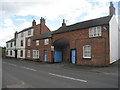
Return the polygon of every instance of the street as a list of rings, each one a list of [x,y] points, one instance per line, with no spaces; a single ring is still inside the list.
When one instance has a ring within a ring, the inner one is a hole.
[[[104,67],[100,68],[94,67],[90,67],[93,69],[89,69],[81,67],[75,65],[71,65],[71,67],[70,68],[68,63],[68,66],[66,63],[65,65],[61,63],[54,63],[54,64],[39,62],[27,61],[23,60],[7,59],[3,59],[2,62],[2,88],[118,88],[118,67],[114,65],[114,64],[108,67]],[[88,67],[87,65],[86,67]],[[96,69],[94,68],[98,68]]]

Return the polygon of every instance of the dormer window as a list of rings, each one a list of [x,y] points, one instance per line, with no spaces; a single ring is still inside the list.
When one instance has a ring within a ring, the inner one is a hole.
[[[102,36],[101,27],[102,26],[97,26],[99,27],[95,27],[89,28],[89,37],[98,37]]]

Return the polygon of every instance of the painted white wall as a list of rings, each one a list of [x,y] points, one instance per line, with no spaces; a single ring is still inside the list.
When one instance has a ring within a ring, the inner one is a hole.
[[[11,57],[15,57],[15,51],[13,49],[12,51],[12,55],[10,55],[10,51],[12,50],[7,50],[8,51],[8,55],[5,56]]]
[[[25,56],[25,49],[19,49],[17,52],[17,58],[23,58],[24,60]],[[21,50],[23,50],[23,57],[20,56],[21,52],[20,54]]]
[[[109,23],[109,34],[110,48],[110,64],[118,60],[118,23],[117,23],[115,15],[114,14]]]
[[[27,42],[26,41],[27,36],[28,37],[32,37],[33,35],[34,29],[29,29],[25,31],[18,34],[17,33],[18,36],[16,40],[16,49],[18,50],[17,54],[17,58],[25,58],[25,46]],[[20,56],[20,51],[23,50],[23,57]],[[28,35],[28,31],[31,30],[31,35]],[[23,46],[21,46],[21,40],[23,40]],[[23,33],[23,37],[21,37],[21,33]]]
[[[8,51],[8,55],[5,55],[9,57],[15,57],[15,52],[14,51],[15,50],[14,41],[13,42],[9,42],[5,44],[8,44],[8,47],[6,47],[6,52]],[[12,55],[10,55],[10,51],[12,50]],[[12,47],[11,47],[11,43],[12,43]],[[7,45],[6,45],[7,46]]]

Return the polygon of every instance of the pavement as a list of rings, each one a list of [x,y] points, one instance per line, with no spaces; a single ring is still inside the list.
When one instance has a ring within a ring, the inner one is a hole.
[[[118,69],[119,61],[107,67],[97,67],[83,66],[71,64],[65,63],[53,63],[35,62],[26,60],[10,59],[3,59],[3,81],[3,88],[118,88]]]

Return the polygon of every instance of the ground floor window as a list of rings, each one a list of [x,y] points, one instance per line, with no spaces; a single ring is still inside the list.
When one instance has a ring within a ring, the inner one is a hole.
[[[8,54],[8,49],[6,52],[7,56]]]
[[[30,57],[30,50],[28,50],[27,55],[27,57]]]
[[[10,55],[12,55],[12,49],[10,52]]]
[[[39,58],[39,50],[33,50],[33,58]]]
[[[90,45],[87,45],[83,46],[83,58],[91,58],[91,46]]]
[[[23,50],[20,51],[20,56],[23,57]]]

